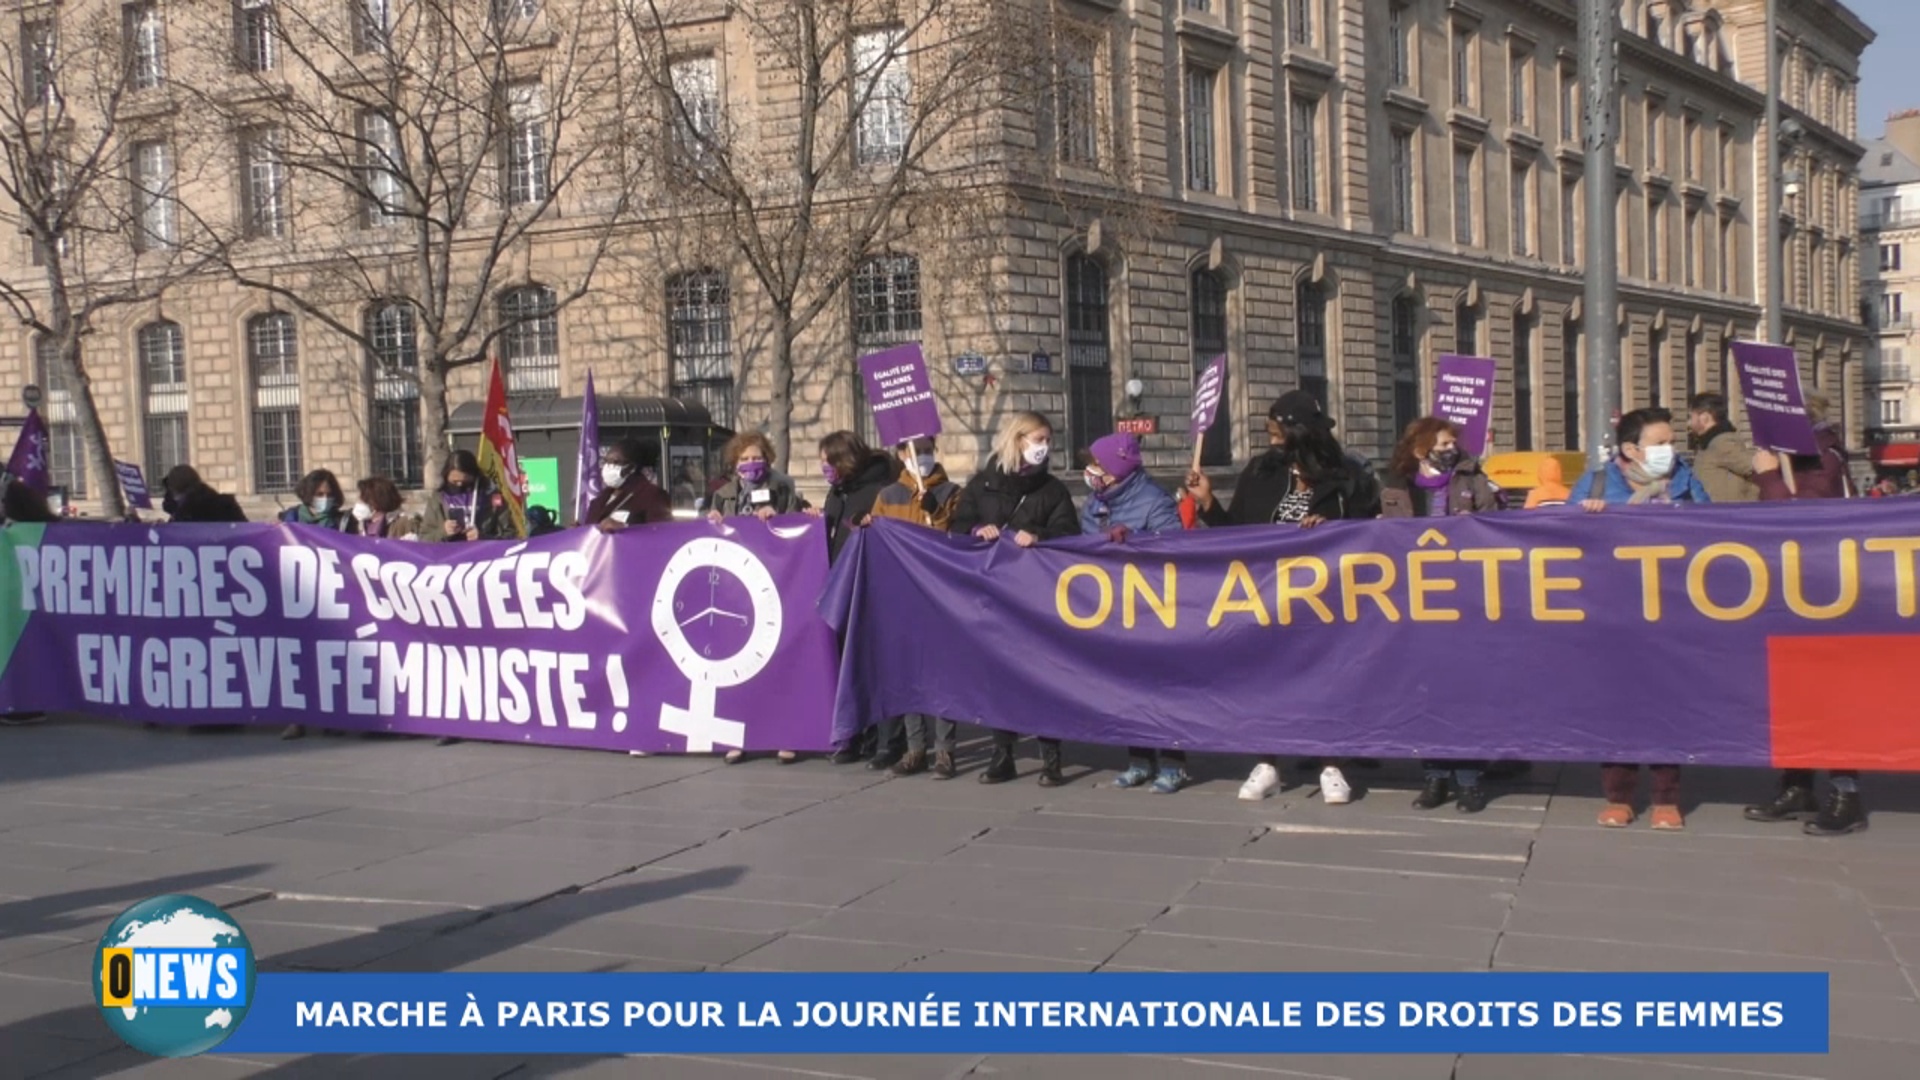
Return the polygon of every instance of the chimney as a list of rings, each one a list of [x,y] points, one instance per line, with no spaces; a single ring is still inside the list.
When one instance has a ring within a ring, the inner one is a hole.
[[[1913,162],[1920,163],[1920,109],[1909,109],[1893,115],[1887,120],[1885,138]]]

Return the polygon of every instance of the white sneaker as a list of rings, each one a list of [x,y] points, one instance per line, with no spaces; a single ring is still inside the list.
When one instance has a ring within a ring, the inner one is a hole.
[[[648,752],[636,750],[633,750],[628,752],[630,756],[639,757],[645,757],[649,756]]]
[[[1340,767],[1328,766],[1321,771],[1320,784],[1323,801],[1329,805],[1345,805],[1351,801],[1351,789]]]
[[[1280,786],[1280,777],[1278,771],[1271,765],[1261,763],[1256,766],[1238,791],[1238,798],[1243,801],[1260,801],[1269,797],[1276,793]]]

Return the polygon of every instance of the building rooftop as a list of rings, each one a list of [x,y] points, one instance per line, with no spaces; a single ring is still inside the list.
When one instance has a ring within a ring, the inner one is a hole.
[[[1866,151],[1861,164],[1860,177],[1863,188],[1920,182],[1920,165],[1886,138],[1863,139]]]

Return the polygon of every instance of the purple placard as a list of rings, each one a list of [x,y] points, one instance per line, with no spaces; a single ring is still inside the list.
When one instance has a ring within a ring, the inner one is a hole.
[[[1226,372],[1227,356],[1222,354],[1215,357],[1201,375],[1196,384],[1192,412],[1191,434],[1197,439],[1204,435],[1215,422],[1221,403]]]
[[[931,389],[929,373],[920,345],[915,341],[861,357],[859,365],[880,442],[891,448],[910,439],[939,435],[941,428],[939,410]]]
[[[579,528],[512,544],[410,543],[267,525],[57,525],[0,531],[0,711],[78,711],[159,723],[288,723],[614,750],[661,752],[828,749],[835,641],[815,607],[828,567],[823,524],[797,517],[639,527],[614,535]]]
[[[1753,444],[1766,449],[1799,455],[1818,455],[1820,451],[1811,419],[1806,412],[1796,355],[1791,347],[1736,340],[1732,345]]]
[[[132,509],[153,510],[149,489],[139,465],[115,459],[113,464],[127,502]]]
[[[1454,423],[1460,430],[1459,442],[1463,452],[1477,456],[1485,452],[1490,426],[1497,362],[1489,358],[1445,354],[1439,357],[1435,370],[1434,415]]]

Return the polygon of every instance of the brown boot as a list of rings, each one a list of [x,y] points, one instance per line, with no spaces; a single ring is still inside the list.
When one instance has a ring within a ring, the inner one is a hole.
[[[925,771],[928,767],[927,754],[923,751],[914,751],[910,750],[894,763],[888,771],[892,776],[901,777],[913,776]]]

